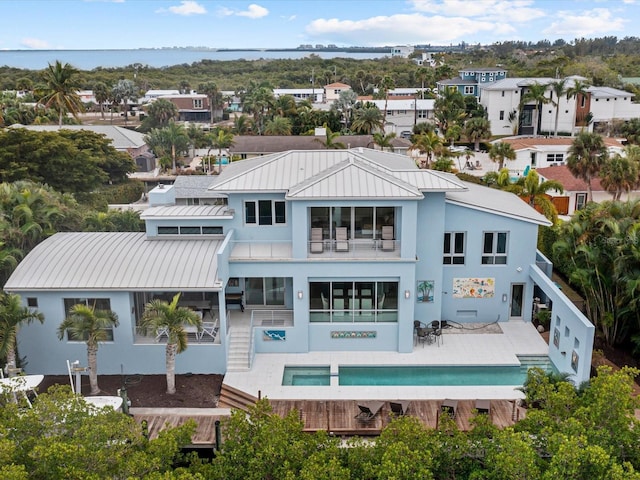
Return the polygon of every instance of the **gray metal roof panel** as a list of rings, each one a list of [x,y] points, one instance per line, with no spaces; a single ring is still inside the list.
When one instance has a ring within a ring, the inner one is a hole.
[[[180,218],[203,217],[213,217],[232,218],[232,216],[228,211],[228,206],[224,205],[164,205],[162,206],[150,207],[141,214],[141,219],[147,219],[160,217],[165,218],[173,217]]]
[[[215,283],[217,279],[217,251],[222,241],[214,239],[177,239],[149,240],[144,233],[99,232],[95,233],[76,232],[72,233],[58,233],[41,243],[24,258],[5,285],[6,291],[51,290],[112,290],[125,291],[148,290],[216,290]]]
[[[112,146],[118,150],[124,150],[132,148],[138,148],[145,145],[144,134],[118,126],[106,125],[64,125],[60,127],[56,125],[29,125],[20,127],[35,131],[57,131],[62,129],[71,130],[87,130],[95,133],[104,135],[112,141]]]

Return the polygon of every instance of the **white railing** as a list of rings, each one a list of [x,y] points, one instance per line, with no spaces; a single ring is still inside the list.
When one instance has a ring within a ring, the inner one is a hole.
[[[254,327],[293,327],[293,310],[253,310],[251,313],[250,329],[249,358],[249,369],[251,369],[255,356],[255,336]]]
[[[401,244],[399,240],[361,239],[352,239],[350,240],[338,241],[334,240],[312,241],[308,242],[308,254],[309,258],[371,258],[400,258],[401,254]]]
[[[292,241],[243,241],[233,240],[231,247],[230,259],[273,259],[292,258]]]

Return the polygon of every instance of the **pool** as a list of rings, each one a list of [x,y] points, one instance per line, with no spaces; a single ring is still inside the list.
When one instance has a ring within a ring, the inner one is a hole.
[[[289,386],[330,386],[330,366],[285,366],[282,385]]]
[[[548,372],[553,370],[550,361],[538,359],[532,362],[523,362],[519,365],[507,366],[339,366],[338,377],[338,385],[343,386],[501,386],[522,385],[526,378],[528,369],[537,366]],[[282,385],[299,386],[325,386],[330,385],[330,366],[308,366],[304,367],[292,366],[285,366]]]

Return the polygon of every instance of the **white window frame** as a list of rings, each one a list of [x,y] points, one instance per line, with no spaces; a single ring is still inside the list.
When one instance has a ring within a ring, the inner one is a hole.
[[[474,93],[474,86],[470,85],[466,85],[468,86],[464,86],[464,94],[466,95],[470,95]]]
[[[443,265],[465,265],[466,238],[466,232],[444,232],[443,253]],[[458,236],[462,236],[462,251],[456,251],[456,240]]]
[[[506,265],[508,260],[509,240],[509,232],[499,231],[484,231],[482,238],[482,252],[481,263],[484,265]],[[504,237],[504,251],[499,251],[498,246],[500,237]],[[491,235],[491,245],[488,245],[487,239],[487,235]]]
[[[580,193],[576,193],[576,197],[575,208],[576,211],[581,210],[586,206],[587,200],[587,193],[582,192]]]
[[[203,99],[193,99],[193,108],[196,109],[202,109],[203,107]]]

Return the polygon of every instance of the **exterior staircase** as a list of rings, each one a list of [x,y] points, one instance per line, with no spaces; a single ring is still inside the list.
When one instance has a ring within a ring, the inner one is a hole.
[[[255,405],[258,400],[258,398],[223,383],[218,400],[218,407],[223,408],[230,408],[239,409],[244,411],[248,411],[249,407]]]
[[[229,349],[227,365],[227,372],[235,372],[248,371],[250,368],[251,327],[239,325],[231,327]]]

